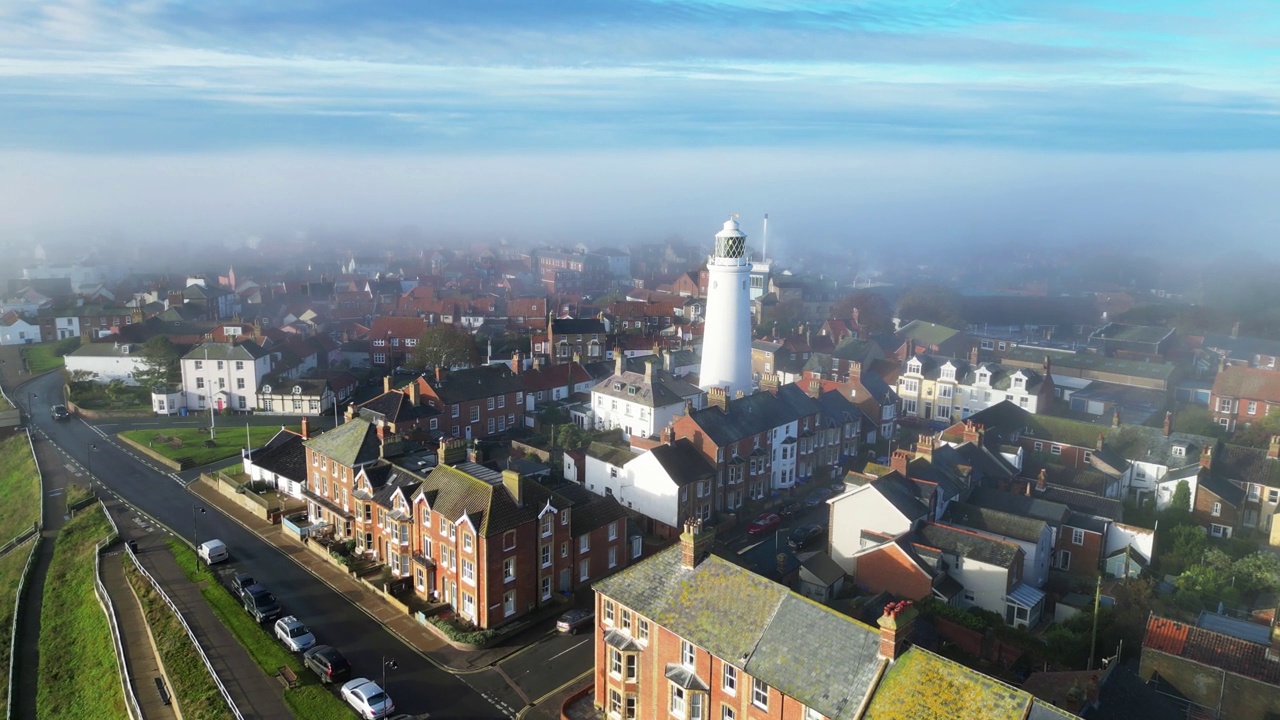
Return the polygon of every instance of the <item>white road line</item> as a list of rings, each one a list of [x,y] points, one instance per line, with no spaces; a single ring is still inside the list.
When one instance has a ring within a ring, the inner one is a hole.
[[[592,640],[591,638],[584,638],[583,640],[567,649],[549,658],[548,658],[546,662],[549,662],[563,655]]]

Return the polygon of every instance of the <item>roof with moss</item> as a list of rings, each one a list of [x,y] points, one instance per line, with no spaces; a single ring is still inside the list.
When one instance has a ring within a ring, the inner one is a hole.
[[[915,646],[889,667],[875,692],[864,716],[865,720],[951,720],[955,718],[980,718],[984,720],[1024,720],[1034,701],[1031,695]]]
[[[897,332],[898,337],[904,339],[911,339],[932,346],[937,346],[957,335],[960,331],[952,328],[921,320],[913,320]]]
[[[380,444],[375,426],[365,418],[355,417],[347,422],[314,438],[303,442],[305,446],[339,464],[349,467],[355,467],[376,461],[380,456],[379,448]]]

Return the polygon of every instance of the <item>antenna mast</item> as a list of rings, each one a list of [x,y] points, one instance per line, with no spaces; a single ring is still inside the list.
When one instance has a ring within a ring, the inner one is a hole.
[[[767,237],[768,215],[769,214],[765,213],[763,222],[762,239],[762,253],[761,262],[768,262],[767,251]]]

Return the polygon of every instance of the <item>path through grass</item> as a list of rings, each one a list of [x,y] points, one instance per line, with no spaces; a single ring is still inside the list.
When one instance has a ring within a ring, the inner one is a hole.
[[[7,708],[8,694],[8,683],[12,637],[12,626],[18,582],[30,555],[34,539],[30,539],[21,545],[14,548],[0,559],[0,588],[5,588],[5,593],[0,595],[0,679],[0,700]]]
[[[28,529],[39,519],[40,507],[40,482],[26,433],[5,433],[9,435],[0,442],[0,545]]]

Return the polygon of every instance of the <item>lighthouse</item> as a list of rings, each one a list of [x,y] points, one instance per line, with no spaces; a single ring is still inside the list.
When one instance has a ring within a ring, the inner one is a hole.
[[[740,391],[748,394],[752,391],[750,310],[749,305],[749,280],[751,264],[746,255],[745,238],[736,219],[730,218],[715,236],[714,254],[708,258],[708,284],[699,386],[705,390],[712,387],[725,388],[730,399]]]

